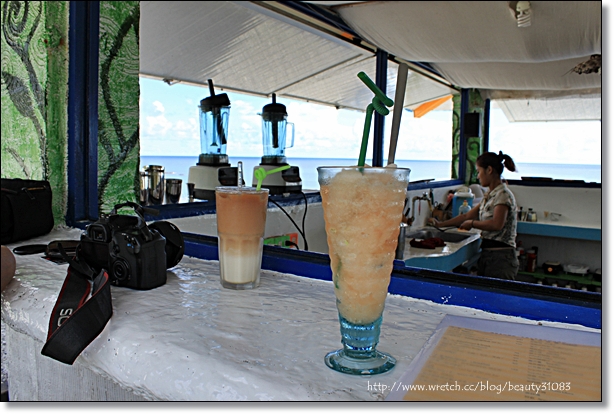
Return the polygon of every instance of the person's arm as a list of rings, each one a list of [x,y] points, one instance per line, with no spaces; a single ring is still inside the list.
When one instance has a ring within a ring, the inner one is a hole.
[[[455,217],[451,219],[447,220],[441,222],[434,218],[430,218],[427,220],[427,224],[431,224],[437,227],[443,227],[460,226],[466,222],[479,218],[479,205],[476,205],[468,212]]]
[[[480,221],[476,220],[470,220],[462,224],[461,228],[467,229],[474,228],[481,230],[490,231],[497,231],[501,230],[504,226],[509,210],[509,206],[504,204],[500,204],[495,206],[494,210],[494,214],[492,219]]]
[[[0,286],[2,292],[13,278],[16,270],[16,261],[14,256],[12,252],[5,246],[1,246],[1,282]]]

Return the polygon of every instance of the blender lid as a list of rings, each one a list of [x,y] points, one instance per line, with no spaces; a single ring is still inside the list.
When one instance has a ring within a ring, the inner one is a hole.
[[[210,92],[210,96],[201,100],[200,102],[201,110],[204,112],[206,112],[223,107],[230,106],[230,101],[227,94],[216,94],[214,88],[212,79],[208,79],[208,83]]]
[[[274,92],[272,95],[272,103],[268,104],[263,107],[263,115],[266,113],[270,114],[273,113],[282,114],[287,115],[286,108],[286,106],[282,104],[276,103],[276,95]]]
[[[203,112],[207,112],[213,109],[230,106],[230,101],[226,93],[218,94],[205,98],[200,101],[200,105]]]
[[[262,111],[264,112],[262,113],[278,113],[287,115],[286,108],[286,106],[282,104],[275,103],[271,103],[264,106]]]

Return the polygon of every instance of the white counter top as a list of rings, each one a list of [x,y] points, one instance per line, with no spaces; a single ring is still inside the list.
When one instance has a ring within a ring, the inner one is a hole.
[[[401,375],[446,314],[533,324],[537,322],[521,318],[493,314],[470,308],[439,304],[390,294],[385,308],[379,349],[394,355],[399,363],[391,372],[371,377],[356,377],[336,372],[326,367],[323,360],[325,353],[341,347],[335,299],[331,282],[262,270],[260,287],[251,291],[235,291],[222,288],[219,282],[218,262],[185,257],[178,266],[168,271],[168,282],[163,286],[150,291],[139,291],[112,286],[114,314],[106,327],[75,362],[144,398],[154,400],[383,400],[387,394],[368,386],[375,381],[391,386]],[[38,353],[46,338],[49,317],[64,279],[67,266],[54,264],[33,255],[17,257],[17,276],[2,294],[2,321],[8,328],[33,338],[39,344]],[[70,229],[53,232],[45,237],[10,246],[79,238],[80,230]],[[600,332],[583,326],[543,321],[542,325]]]

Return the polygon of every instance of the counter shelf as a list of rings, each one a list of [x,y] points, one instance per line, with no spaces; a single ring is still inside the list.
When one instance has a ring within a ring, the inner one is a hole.
[[[146,221],[159,220],[166,220],[176,218],[205,215],[208,214],[215,214],[216,210],[216,204],[215,200],[198,200],[193,202],[173,204],[165,204],[154,206],[147,206],[159,210],[159,215],[153,215],[145,214]],[[269,198],[284,207],[298,205],[304,205],[305,197],[308,203],[321,203],[321,197],[319,191],[315,191],[305,190],[304,194],[294,193],[289,193],[286,195],[270,195]],[[269,207],[274,205],[270,202]]]
[[[398,294],[445,304],[472,307],[487,311],[538,320],[545,320],[576,323],[601,329],[601,295],[597,293],[572,290],[479,276],[465,275],[413,267],[407,267],[403,261],[395,260],[389,290],[390,294]],[[328,255],[312,252],[299,251],[273,246],[264,246],[262,268],[320,280],[333,281]],[[217,260],[217,238],[209,236],[184,233],[187,255],[210,260]]]
[[[385,390],[368,387],[375,381],[390,385],[398,380],[446,314],[596,332],[601,329],[601,294],[405,267],[403,261],[396,261],[387,299],[379,348],[395,356],[398,365],[391,372],[372,377],[356,377],[338,373],[326,367],[323,360],[325,354],[339,345],[339,326],[327,255],[265,245],[260,287],[251,291],[224,290],[220,285],[216,238],[185,233],[186,255],[177,266],[169,270],[167,284],[149,291],[111,287],[114,314],[103,331],[69,367],[39,354],[46,337],[49,316],[66,275],[66,265],[57,265],[35,256],[17,256],[18,274],[2,294],[2,329],[8,347],[3,347],[3,367],[8,367],[11,400],[172,400],[176,401],[245,400],[279,400],[302,401],[329,400],[382,400],[388,395]],[[47,243],[52,240],[77,239],[81,232],[77,229],[61,229],[27,243]]]
[[[519,275],[523,275],[530,276],[538,280],[544,280],[567,281],[589,286],[600,287],[602,286],[602,281],[595,278],[596,274],[588,273],[583,275],[564,272],[562,272],[555,274],[548,274],[544,273],[540,268],[535,272],[528,272],[522,271],[518,272]]]
[[[601,241],[602,239],[602,228],[591,227],[555,222],[528,222],[518,221],[517,231],[518,235],[527,234],[531,235],[566,238],[580,240]]]

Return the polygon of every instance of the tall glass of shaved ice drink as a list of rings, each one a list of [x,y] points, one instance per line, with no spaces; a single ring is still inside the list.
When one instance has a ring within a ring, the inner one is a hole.
[[[391,356],[377,350],[384,306],[391,275],[410,170],[401,168],[363,167],[318,167],[318,172],[333,281],[340,324],[343,348],[329,353],[325,358],[326,365],[339,372],[358,375],[370,375],[386,372],[394,367],[396,360]]]
[[[216,211],[221,285],[225,288],[240,290],[255,288],[259,286],[266,218],[269,190],[265,189],[258,190],[253,187],[216,187]]]

